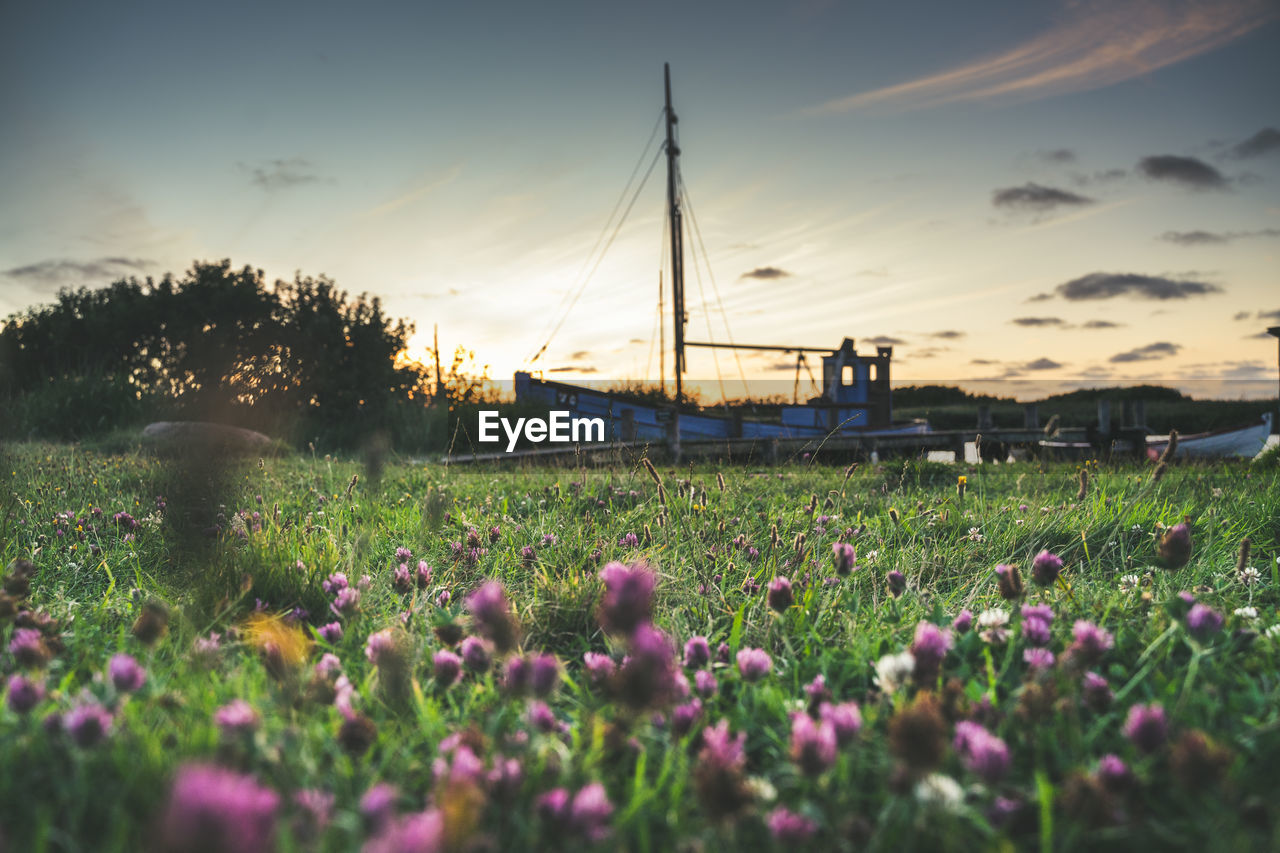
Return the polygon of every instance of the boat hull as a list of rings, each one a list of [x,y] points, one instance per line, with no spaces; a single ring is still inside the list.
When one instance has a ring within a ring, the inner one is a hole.
[[[1177,457],[1196,458],[1223,458],[1230,457],[1253,458],[1261,451],[1271,433],[1272,413],[1265,413],[1257,421],[1241,426],[1197,434],[1179,435],[1176,450]],[[1149,458],[1157,460],[1169,444],[1169,436],[1152,436],[1147,439],[1147,451]]]

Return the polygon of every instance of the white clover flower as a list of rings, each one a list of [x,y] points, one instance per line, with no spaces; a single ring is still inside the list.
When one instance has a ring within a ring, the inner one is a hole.
[[[1265,630],[1264,634],[1270,641],[1280,641],[1280,624],[1278,624],[1270,627]]]
[[[1257,609],[1251,605],[1234,609],[1234,614],[1239,617],[1250,620],[1256,619],[1258,615]]]
[[[984,641],[990,644],[997,645],[1004,643],[1007,637],[1006,626],[1009,620],[1008,612],[1001,609],[996,608],[983,611],[978,617],[979,635]]]
[[[877,685],[886,693],[895,693],[914,672],[915,664],[915,658],[908,650],[900,653],[887,655],[879,659],[875,665]]]
[[[1134,574],[1126,574],[1120,578],[1120,592],[1130,592],[1137,588],[1140,584],[1140,578]]]
[[[1249,566],[1244,569],[1240,572],[1240,581],[1246,585],[1252,585],[1261,581],[1261,573],[1257,568]]]
[[[964,790],[957,781],[951,777],[940,773],[934,773],[921,780],[915,787],[915,795],[918,801],[925,805],[934,806],[952,811],[957,810],[963,805],[964,797]]]

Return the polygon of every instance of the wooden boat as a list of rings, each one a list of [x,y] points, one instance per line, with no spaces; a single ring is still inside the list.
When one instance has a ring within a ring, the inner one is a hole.
[[[929,433],[930,426],[923,420],[894,421],[890,380],[891,346],[875,346],[874,354],[857,352],[853,338],[845,338],[837,348],[688,341],[685,334],[688,321],[684,296],[684,244],[694,240],[687,234],[685,189],[678,171],[679,150],[675,134],[677,119],[671,107],[670,67],[664,68],[667,178],[667,232],[670,237],[671,313],[673,334],[675,403],[662,403],[637,396],[547,380],[526,369],[514,374],[516,400],[567,412],[574,418],[603,418],[607,441],[739,438],[818,438],[828,435],[892,435]],[[796,394],[792,404],[779,406],[774,418],[759,421],[689,406],[683,388],[686,347],[766,351],[796,354]],[[808,369],[805,353],[821,353],[822,385],[809,373],[817,394],[801,404],[798,391],[801,366]],[[528,363],[535,363],[551,343],[549,337]]]
[[[1244,425],[1205,432],[1178,436],[1175,456],[1191,458],[1219,458],[1232,457],[1253,458],[1262,450],[1271,432],[1273,414],[1267,411],[1256,420]],[[1157,460],[1168,446],[1169,436],[1148,436],[1146,451],[1151,460]]]

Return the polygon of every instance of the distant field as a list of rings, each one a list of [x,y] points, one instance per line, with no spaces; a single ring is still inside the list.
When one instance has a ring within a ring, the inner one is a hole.
[[[972,465],[910,461],[856,467],[689,468],[635,469],[468,469],[392,464],[374,473],[353,462],[305,454],[225,466],[28,443],[7,448],[0,541],[8,591],[1,602],[0,847],[15,850],[263,849],[310,850],[677,849],[681,850],[1280,849],[1280,806],[1273,792],[1280,752],[1280,471],[1275,461],[1172,467],[1156,482],[1150,466]],[[1158,556],[1165,529],[1190,519],[1188,549],[1175,532]]]

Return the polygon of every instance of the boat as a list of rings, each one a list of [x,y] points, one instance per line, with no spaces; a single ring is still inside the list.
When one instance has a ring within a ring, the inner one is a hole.
[[[671,107],[670,65],[664,66],[667,179],[667,232],[670,236],[671,313],[674,336],[674,402],[661,401],[648,397],[547,380],[527,369],[514,373],[515,400],[566,412],[573,418],[600,418],[604,420],[606,441],[650,441],[661,440],[815,438],[836,435],[880,436],[929,433],[931,428],[924,420],[894,421],[890,380],[893,347],[876,345],[873,353],[859,353],[851,336],[832,348],[770,344],[764,345],[686,340],[687,318],[684,299],[684,193],[678,170],[679,149],[675,136],[676,116]],[[685,351],[687,347],[766,351],[796,354],[796,395],[791,405],[769,406],[769,420],[730,413],[726,406],[724,414],[691,406],[684,393]],[[800,368],[807,368],[806,353],[821,354],[822,385],[809,373],[817,394],[801,403],[799,397]],[[546,350],[551,338],[531,358],[535,362]],[[659,313],[664,291],[659,280]]]
[[[1230,457],[1253,458],[1262,450],[1271,432],[1273,415],[1268,411],[1255,420],[1243,425],[1187,435],[1178,434],[1175,453],[1176,457],[1197,458],[1219,458]],[[1152,460],[1158,460],[1169,444],[1170,436],[1148,436],[1146,450]]]

